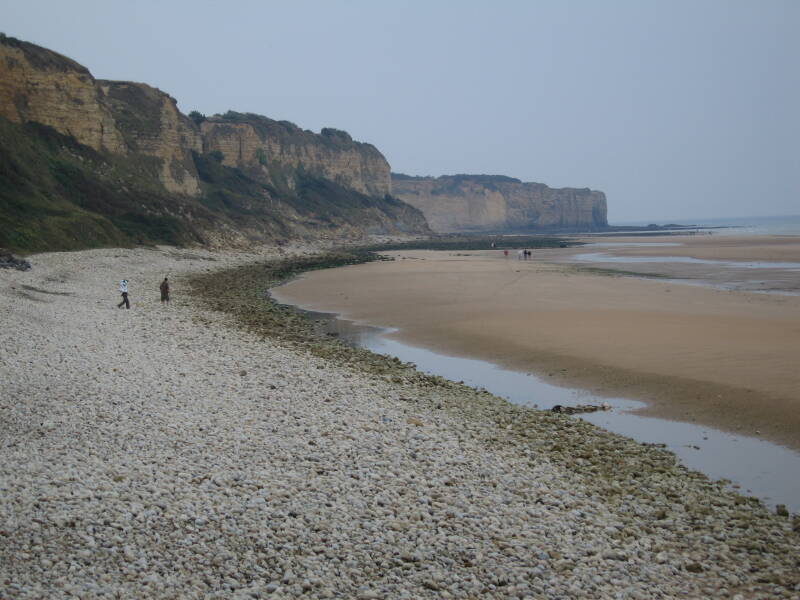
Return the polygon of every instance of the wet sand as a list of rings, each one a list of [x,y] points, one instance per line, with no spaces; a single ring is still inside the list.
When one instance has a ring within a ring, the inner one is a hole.
[[[677,464],[670,453],[614,435],[571,417],[529,410],[459,386],[412,375],[409,369],[371,371],[364,362],[333,351],[326,358],[278,337],[242,316],[271,311],[242,277],[229,294],[204,295],[198,287],[230,282],[229,273],[266,272],[264,261],[317,252],[321,247],[299,245],[247,253],[166,248],[107,249],[33,255],[31,271],[0,270],[0,589],[1,598],[503,598],[613,598],[623,590],[626,598],[794,598],[799,587],[797,518],[769,509]],[[131,310],[119,310],[115,283],[122,274],[130,279]],[[173,285],[170,306],[159,303],[158,284],[167,273]]]
[[[683,256],[701,259],[748,261],[756,260],[789,262],[800,260],[800,236],[754,236],[716,235],[697,235],[691,236],[613,237],[586,237],[581,240],[587,243],[637,244],[626,246],[615,246],[612,251],[617,255],[656,256]]]
[[[760,437],[800,450],[800,296],[730,291],[663,281],[585,272],[565,262],[582,249],[536,251],[531,262],[502,257],[502,252],[393,252],[397,260],[311,273],[279,290],[278,299],[312,309],[334,311],[356,321],[397,328],[397,339],[450,354],[480,358],[512,368],[548,376],[555,383],[586,388],[600,395],[636,398],[648,402],[648,414],[704,424]],[[602,252],[622,256],[688,256],[701,259],[800,262],[799,238],[686,237],[617,239],[629,243],[679,243],[683,246],[603,247]],[[696,265],[663,265],[671,278],[683,268],[697,278]],[[711,274],[722,278],[720,267],[702,267]],[[658,272],[661,263],[646,264],[648,273]],[[771,268],[757,274],[761,279],[773,277]],[[798,272],[788,275],[790,283],[800,279]],[[589,241],[607,243],[613,241],[605,238]],[[736,268],[724,276],[736,278]],[[628,270],[629,265],[619,264],[615,267]]]

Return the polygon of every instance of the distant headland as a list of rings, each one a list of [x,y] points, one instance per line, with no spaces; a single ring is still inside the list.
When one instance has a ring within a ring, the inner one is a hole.
[[[595,231],[608,228],[606,198],[604,193],[586,188],[551,188],[541,183],[532,183],[501,175],[460,175],[433,177],[414,177],[393,172],[392,177],[393,194],[422,211],[432,229],[438,232],[520,232],[551,231]]]

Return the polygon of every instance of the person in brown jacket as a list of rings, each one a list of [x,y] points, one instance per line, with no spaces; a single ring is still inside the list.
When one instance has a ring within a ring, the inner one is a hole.
[[[166,276],[160,285],[161,301],[163,303],[169,303],[170,298],[169,297],[170,289],[169,282]]]

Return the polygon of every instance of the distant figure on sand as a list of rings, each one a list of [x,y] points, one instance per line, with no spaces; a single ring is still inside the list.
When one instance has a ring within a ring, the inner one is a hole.
[[[509,252],[506,248],[503,252],[505,257],[508,257],[509,253]]]
[[[523,250],[519,249],[517,253],[518,259],[519,260],[523,260],[523,255],[524,257]]]
[[[119,290],[122,297],[122,301],[116,306],[121,309],[123,305],[128,309],[130,309],[130,305],[128,297],[128,282],[125,278],[119,282]]]
[[[167,276],[163,280],[160,285],[161,302],[164,303],[166,302],[168,305],[170,298],[169,299],[170,288]]]

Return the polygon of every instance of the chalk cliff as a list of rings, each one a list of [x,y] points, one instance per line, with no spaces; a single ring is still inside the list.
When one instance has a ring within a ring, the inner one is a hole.
[[[296,236],[333,235],[362,235],[366,233],[429,233],[421,212],[391,197],[391,180],[388,162],[374,146],[352,140],[346,132],[328,128],[317,134],[287,122],[230,111],[224,115],[187,117],[178,110],[176,99],[144,83],[96,80],[84,66],[56,52],[0,34],[0,158],[15,176],[0,180],[0,244],[27,250],[131,242],[237,244]],[[52,244],[32,233],[37,227],[59,242]]]
[[[392,187],[394,195],[422,211],[432,229],[438,232],[479,232],[555,230],[589,230],[607,227],[607,207],[604,193],[586,188],[552,188],[540,183],[527,183],[506,176],[466,175],[431,177],[412,177],[400,174],[392,174]]]

